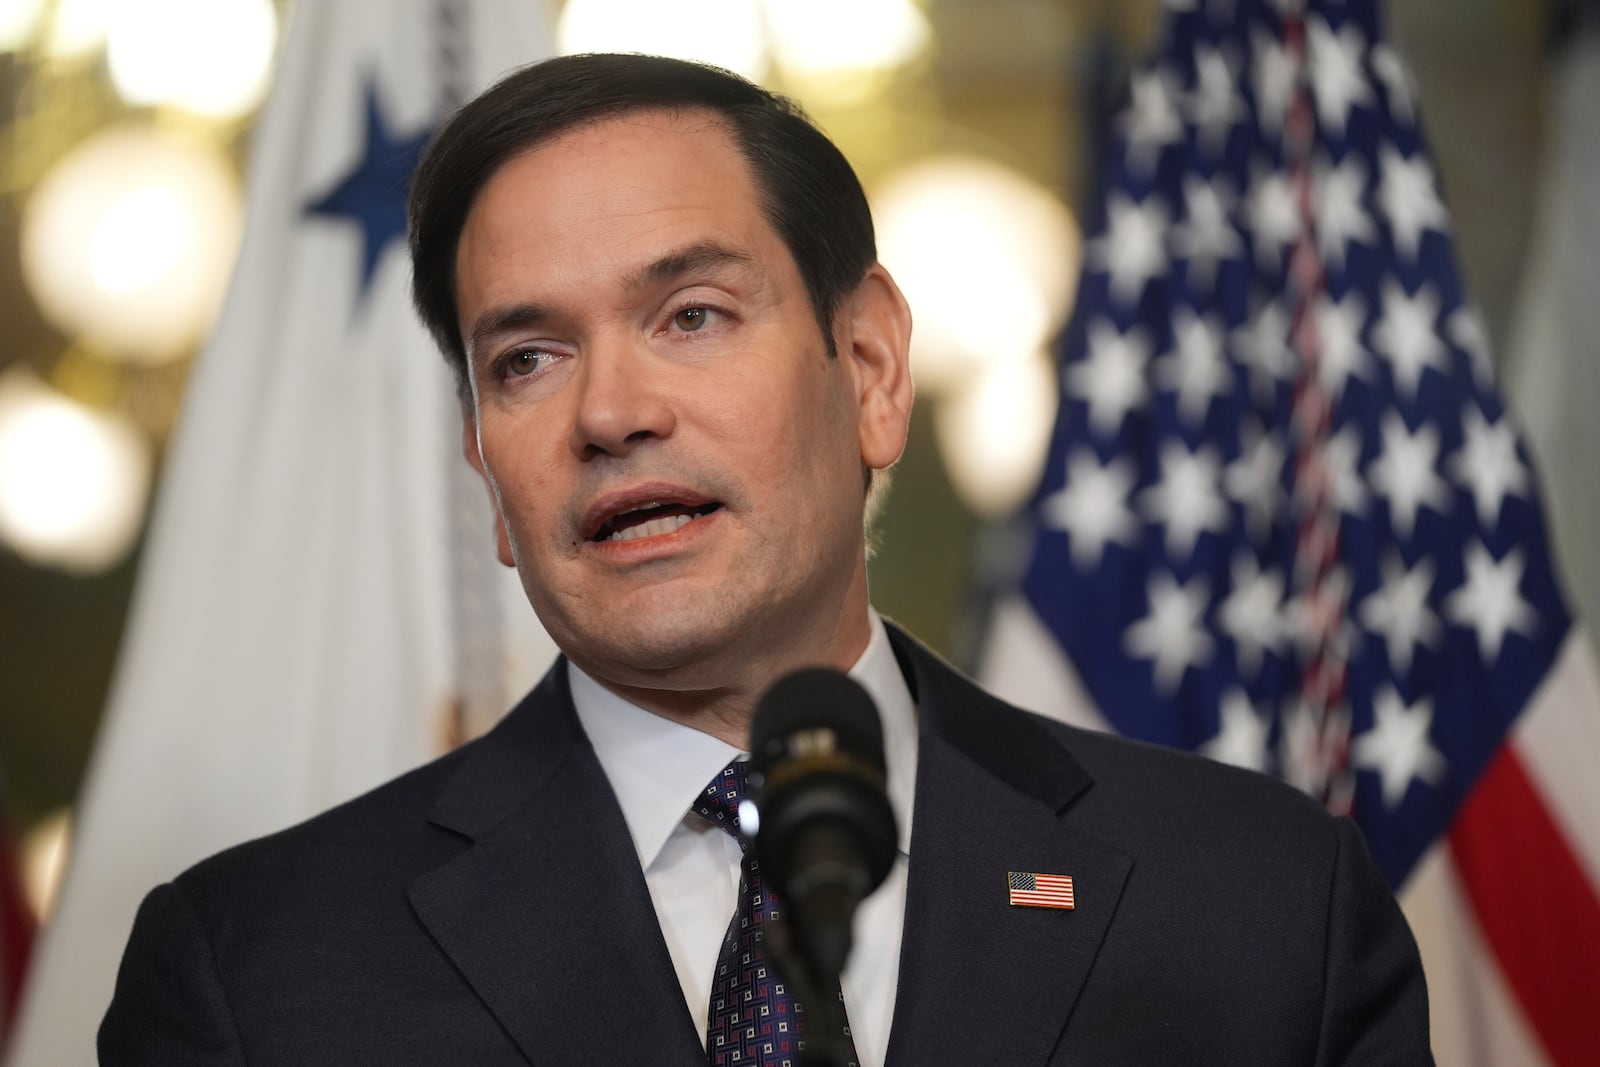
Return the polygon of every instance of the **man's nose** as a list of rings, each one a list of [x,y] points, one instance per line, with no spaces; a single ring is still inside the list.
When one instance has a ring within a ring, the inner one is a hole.
[[[582,354],[571,442],[572,452],[584,461],[606,455],[621,457],[646,440],[668,437],[675,425],[675,414],[661,385],[662,368],[646,344],[636,339],[612,339],[593,344]]]

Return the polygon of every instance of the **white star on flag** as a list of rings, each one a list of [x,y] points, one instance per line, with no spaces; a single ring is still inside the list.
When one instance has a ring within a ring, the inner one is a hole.
[[[1186,218],[1173,227],[1172,242],[1174,257],[1187,260],[1190,284],[1200,291],[1210,291],[1219,263],[1240,255],[1243,250],[1241,238],[1230,218],[1233,196],[1220,179],[1206,181],[1191,177],[1185,181]]]
[[[1326,646],[1338,659],[1347,660],[1352,643],[1353,626],[1346,613],[1351,583],[1348,568],[1342,564],[1333,569],[1320,584],[1303,591],[1288,602],[1287,614],[1290,635],[1303,658]]]
[[[1258,31],[1252,37],[1253,69],[1257,122],[1262,131],[1276,138],[1281,131],[1286,113],[1296,87],[1297,75],[1296,63],[1290,49],[1276,36]]]
[[[1396,675],[1403,677],[1410,669],[1414,648],[1420,645],[1436,648],[1443,635],[1443,627],[1428,604],[1435,578],[1433,562],[1425,556],[1408,572],[1398,554],[1392,552],[1382,561],[1383,583],[1362,601],[1357,611],[1363,625],[1384,639],[1390,664]]]
[[[1408,262],[1415,262],[1424,229],[1446,234],[1448,228],[1448,214],[1438,192],[1432,167],[1420,152],[1408,160],[1390,146],[1385,144],[1380,153],[1380,180],[1376,195],[1394,235],[1396,248]]]
[[[1467,354],[1473,374],[1474,381],[1480,389],[1486,391],[1493,390],[1495,383],[1495,375],[1486,327],[1478,310],[1473,306],[1462,306],[1450,315],[1446,322],[1446,330],[1452,342]]]
[[[1120,305],[1129,306],[1138,300],[1150,279],[1164,272],[1168,268],[1163,243],[1168,229],[1168,211],[1155,196],[1139,203],[1120,193],[1110,196],[1107,206],[1107,230],[1104,236],[1092,242],[1087,250],[1090,266],[1108,273],[1110,290]]]
[[[1316,177],[1315,204],[1317,245],[1327,267],[1332,270],[1341,270],[1344,266],[1347,245],[1354,242],[1372,246],[1378,239],[1372,218],[1361,203],[1369,176],[1356,156],[1352,155],[1339,165],[1321,167]]]
[[[1379,773],[1383,799],[1386,807],[1395,808],[1404,797],[1413,779],[1436,785],[1446,773],[1447,765],[1443,757],[1431,744],[1429,737],[1433,712],[1431,700],[1425,698],[1407,706],[1392,686],[1387,686],[1374,697],[1374,726],[1353,740],[1350,757],[1356,766]]]
[[[1098,565],[1106,544],[1113,541],[1129,547],[1137,543],[1140,525],[1126,502],[1136,482],[1136,473],[1128,457],[1121,456],[1102,466],[1089,449],[1078,449],[1068,458],[1066,484],[1041,503],[1042,520],[1047,527],[1068,533],[1073,564],[1084,571]]]
[[[1196,315],[1186,307],[1175,311],[1173,322],[1175,348],[1152,363],[1152,373],[1158,385],[1177,394],[1177,410],[1188,425],[1198,428],[1202,424],[1214,398],[1227,395],[1232,383],[1231,369],[1223,354],[1220,333],[1214,322]]]
[[[1182,141],[1183,125],[1177,110],[1175,80],[1170,72],[1164,69],[1139,72],[1131,79],[1129,104],[1119,117],[1118,125],[1127,140],[1129,165],[1143,174],[1149,174],[1165,146]]]
[[[1371,357],[1359,334],[1366,316],[1361,297],[1352,290],[1336,302],[1326,295],[1319,296],[1312,310],[1320,348],[1317,369],[1318,382],[1336,404],[1341,399],[1348,382],[1353,376],[1371,385],[1373,366]]]
[[[1205,580],[1197,576],[1181,588],[1169,572],[1157,571],[1151,575],[1148,586],[1149,614],[1129,626],[1124,635],[1124,647],[1131,656],[1152,661],[1155,685],[1166,694],[1175,691],[1189,667],[1203,667],[1211,657],[1214,641],[1204,627],[1203,616],[1210,596]]]
[[[1218,734],[1198,748],[1201,753],[1213,759],[1250,770],[1263,771],[1267,769],[1267,745],[1271,724],[1270,717],[1258,713],[1244,692],[1236,686],[1224,695],[1219,706],[1220,720]]]
[[[1322,455],[1335,508],[1341,513],[1358,517],[1367,513],[1368,491],[1360,470],[1360,455],[1363,443],[1358,427],[1347,425],[1325,444]]]
[[[1392,526],[1402,539],[1411,537],[1419,509],[1425,504],[1441,515],[1447,515],[1450,497],[1449,487],[1438,475],[1435,468],[1438,457],[1439,439],[1437,428],[1432,425],[1423,425],[1413,434],[1406,430],[1404,420],[1395,410],[1385,412],[1381,430],[1384,450],[1369,468],[1368,476],[1372,484],[1389,502]]]
[[[1286,638],[1286,622],[1282,612],[1284,577],[1275,570],[1262,571],[1253,553],[1247,550],[1236,553],[1231,563],[1232,589],[1218,607],[1218,622],[1235,643],[1240,674],[1252,679],[1260,673],[1264,651],[1281,652]]]
[[[1463,439],[1461,448],[1450,457],[1449,468],[1456,481],[1471,489],[1481,524],[1491,532],[1495,529],[1503,502],[1507,495],[1525,496],[1529,492],[1528,471],[1518,456],[1516,431],[1507,418],[1491,425],[1476,406],[1470,406],[1462,413]]]
[[[1283,726],[1280,736],[1280,763],[1284,779],[1297,788],[1312,795],[1320,795],[1333,779],[1334,766],[1341,762],[1350,728],[1350,711],[1344,704],[1325,709],[1319,730],[1317,713],[1309,703],[1300,700],[1283,718]]]
[[[1506,633],[1513,632],[1532,637],[1538,616],[1518,592],[1526,562],[1521,548],[1512,549],[1504,559],[1496,562],[1481,541],[1468,545],[1465,551],[1466,581],[1446,601],[1445,610],[1452,622],[1476,630],[1481,655],[1490,665],[1498,658]]]
[[[1286,175],[1275,172],[1258,176],[1249,194],[1246,208],[1257,262],[1268,269],[1280,266],[1284,248],[1296,240],[1300,231],[1300,215],[1294,194]]]
[[[1270,302],[1262,307],[1232,334],[1233,343],[1240,360],[1248,369],[1252,392],[1259,403],[1270,404],[1276,394],[1276,387],[1280,382],[1292,380],[1298,370],[1298,359],[1289,344],[1289,323],[1282,306],[1276,302]]]
[[[1227,57],[1219,49],[1202,45],[1196,49],[1196,84],[1187,101],[1190,118],[1196,125],[1200,142],[1207,152],[1216,156],[1226,144],[1229,133],[1245,114],[1244,104],[1237,90],[1237,81]]]
[[[1207,445],[1192,453],[1176,440],[1163,443],[1161,451],[1161,479],[1140,493],[1139,504],[1148,520],[1164,524],[1166,553],[1178,563],[1188,558],[1200,533],[1205,531],[1220,532],[1226,529],[1229,513],[1225,502],[1218,491],[1219,465],[1215,449]]]
[[[1225,470],[1223,482],[1228,496],[1244,507],[1252,537],[1260,544],[1270,534],[1273,519],[1284,496],[1281,480],[1287,455],[1276,434],[1263,432],[1259,425],[1252,421],[1241,426],[1241,455]]]
[[[1067,368],[1065,377],[1068,394],[1088,402],[1090,426],[1099,434],[1109,436],[1118,432],[1127,413],[1143,406],[1149,398],[1145,370],[1151,354],[1151,345],[1145,332],[1138,327],[1125,334],[1119,333],[1109,319],[1098,319],[1089,326],[1087,359]]]
[[[1379,43],[1372,49],[1371,62],[1374,73],[1384,88],[1390,114],[1403,125],[1412,125],[1415,119],[1414,93],[1411,81],[1397,52],[1389,44]]]
[[[1362,70],[1362,57],[1366,44],[1358,28],[1348,22],[1335,34],[1321,17],[1312,17],[1306,21],[1310,80],[1320,122],[1336,136],[1343,136],[1351,109],[1357,104],[1372,105],[1374,101],[1371,87]]]
[[[1408,295],[1397,280],[1385,280],[1382,315],[1372,328],[1372,347],[1385,356],[1393,369],[1397,388],[1407,400],[1416,401],[1422,375],[1430,367],[1442,374],[1447,372],[1446,360],[1449,353],[1435,329],[1439,313],[1439,301],[1427,285],[1422,285],[1415,294]]]

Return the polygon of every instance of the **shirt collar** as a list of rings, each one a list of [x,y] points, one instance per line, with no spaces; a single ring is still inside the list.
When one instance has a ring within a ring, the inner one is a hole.
[[[729,762],[746,754],[707,733],[654,714],[611,692],[568,660],[566,666],[576,713],[619,802],[643,868],[650,868],[698,793]],[[899,851],[908,856],[916,770],[917,730],[914,704],[879,615],[871,611],[869,644],[849,673],[872,696],[883,722],[888,795],[899,827]]]

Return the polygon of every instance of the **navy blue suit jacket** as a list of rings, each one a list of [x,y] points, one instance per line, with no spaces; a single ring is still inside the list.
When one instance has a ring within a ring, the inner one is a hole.
[[[900,631],[891,640],[917,701],[921,738],[900,979],[889,1049],[890,1065],[1429,1064],[1426,993],[1414,940],[1355,829],[1273,780],[1186,755],[1079,730],[1013,708],[987,695]],[[704,1065],[698,1032],[685,1007],[624,819],[573,709],[561,664],[486,737],[302,825],[217,855],[152,892],[141,907],[98,1041],[104,1065],[336,1064]],[[1009,907],[1007,871],[1071,874],[1078,906],[1072,911]]]

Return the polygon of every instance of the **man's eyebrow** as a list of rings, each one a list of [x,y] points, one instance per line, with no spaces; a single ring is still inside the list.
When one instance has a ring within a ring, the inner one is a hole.
[[[551,310],[543,305],[524,303],[489,309],[479,317],[467,337],[466,348],[470,358],[474,358],[485,341],[501,333],[529,328],[549,320],[552,316]]]
[[[634,290],[663,283],[700,270],[730,265],[745,266],[755,264],[755,256],[748,252],[710,241],[694,244],[664,255],[643,267],[632,272],[624,278],[624,287]]]
[[[730,265],[745,267],[757,262],[753,254],[712,241],[693,244],[666,254],[624,276],[624,288],[636,290],[663,283],[701,270]],[[484,343],[499,334],[535,327],[555,317],[554,311],[543,304],[522,303],[488,310],[479,317],[466,337],[466,350],[473,361]]]

